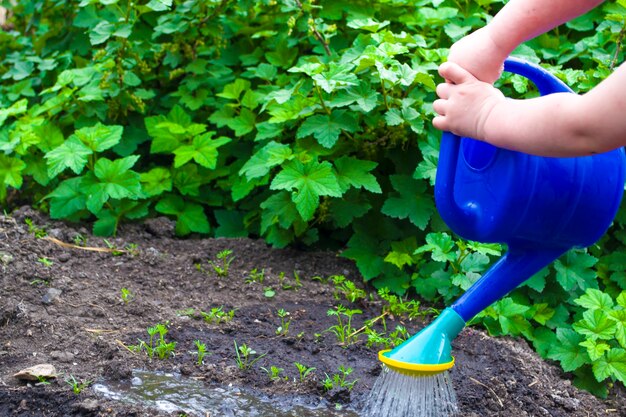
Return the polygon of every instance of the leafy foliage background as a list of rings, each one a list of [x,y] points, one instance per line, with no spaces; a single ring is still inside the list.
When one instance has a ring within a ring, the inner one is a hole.
[[[260,0],[139,0],[25,0],[16,5],[3,0],[11,16],[0,36],[0,201],[7,210],[25,202],[48,211],[53,218],[92,221],[95,235],[113,235],[119,224],[160,214],[174,218],[179,236],[197,233],[228,237],[261,236],[274,246],[315,245],[338,250],[356,263],[365,280],[400,294],[411,293],[436,304],[448,303],[468,288],[503,250],[500,246],[461,241],[452,236],[436,214],[432,190],[438,155],[439,135],[430,125],[437,69],[453,42],[483,24],[502,7],[504,1],[398,0]],[[571,252],[476,318],[493,334],[526,336],[543,356],[557,361],[574,376],[576,384],[604,396],[615,381],[626,382],[626,211],[622,210],[610,232],[594,248]],[[621,48],[626,20],[625,0],[607,2],[600,8],[520,47],[514,55],[543,64],[582,94],[600,82],[624,59]],[[499,85],[509,96],[528,97],[536,94],[522,77],[505,75]]]

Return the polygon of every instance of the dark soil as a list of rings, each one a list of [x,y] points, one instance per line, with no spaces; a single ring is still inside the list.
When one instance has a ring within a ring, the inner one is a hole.
[[[142,225],[125,225],[108,243],[77,226],[53,222],[25,207],[9,217],[0,217],[0,416],[166,416],[153,410],[102,399],[89,388],[75,396],[63,376],[92,381],[129,379],[133,369],[162,370],[197,378],[212,386],[231,385],[252,389],[277,398],[285,393],[313,399],[325,398],[330,405],[340,403],[359,412],[381,368],[376,358],[377,348],[366,348],[365,337],[347,347],[340,346],[332,332],[323,332],[337,322],[326,312],[340,303],[349,308],[360,308],[364,314],[355,316],[353,326],[358,329],[365,319],[380,315],[381,303],[375,300],[354,304],[334,297],[334,286],[322,278],[341,274],[357,282],[362,281],[352,263],[333,254],[271,249],[260,241],[245,239],[175,239],[171,221],[160,217]],[[456,365],[451,372],[463,416],[575,416],[626,415],[626,397],[615,390],[607,401],[575,388],[558,367],[541,360],[523,340],[489,338],[483,331],[468,328],[454,342]],[[149,359],[145,353],[133,353],[126,348],[138,344],[138,339],[149,340],[145,329],[158,323],[168,323],[167,341],[176,341],[176,356],[165,360]],[[47,385],[20,382],[12,376],[21,369],[40,363],[52,363],[61,376]],[[340,364],[355,369],[347,380],[358,380],[353,389],[324,391],[320,384],[327,374],[335,374]],[[247,373],[236,368],[234,340],[266,355]],[[236,309],[233,321],[213,325],[201,319],[198,312],[221,306],[227,311]],[[218,277],[207,262],[226,249],[234,251],[227,277]],[[275,335],[280,322],[276,312],[280,307],[290,313],[291,322],[287,336]],[[288,379],[272,383],[261,367],[281,367]],[[196,365],[194,340],[205,342],[209,353],[201,366]],[[304,383],[296,382],[298,374],[294,362],[317,368]],[[26,217],[57,241],[37,237],[25,222]],[[131,243],[137,246],[126,253],[94,252],[86,248],[128,248]],[[252,270],[264,271],[264,283],[245,283]],[[424,326],[424,322],[403,320],[411,334]],[[135,297],[125,303],[121,298],[121,288],[128,288]],[[59,242],[82,243],[83,249],[61,246]],[[181,310],[195,308],[195,317],[180,314]],[[276,292],[272,298],[263,294],[268,286]],[[389,327],[401,322],[388,320]],[[296,286],[296,273],[302,286]]]

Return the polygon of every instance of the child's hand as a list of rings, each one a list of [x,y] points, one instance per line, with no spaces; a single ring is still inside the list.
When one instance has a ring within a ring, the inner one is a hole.
[[[433,108],[439,115],[432,120],[435,128],[453,133],[460,136],[484,140],[485,136],[485,125],[494,107],[505,100],[504,95],[490,84],[478,80],[466,70],[454,63],[448,62],[439,66],[439,74],[449,82],[438,85],[436,91],[440,99],[433,102]]]
[[[479,80],[492,84],[499,78],[503,70],[503,63],[509,53],[498,45],[497,41],[491,35],[488,27],[484,27],[464,37],[451,46],[448,58],[448,62],[453,62],[464,68]]]

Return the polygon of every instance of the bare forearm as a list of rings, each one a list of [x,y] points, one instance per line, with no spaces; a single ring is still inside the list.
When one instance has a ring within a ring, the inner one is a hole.
[[[508,53],[512,52],[518,45],[527,40],[531,39],[589,11],[603,2],[603,0],[510,0],[487,26],[493,39]]]
[[[485,120],[483,127],[484,140],[504,148],[548,156],[578,156],[604,152],[626,145],[626,66],[622,65],[609,77],[590,92],[582,96],[566,93],[555,94],[527,100],[504,100],[494,107]]]

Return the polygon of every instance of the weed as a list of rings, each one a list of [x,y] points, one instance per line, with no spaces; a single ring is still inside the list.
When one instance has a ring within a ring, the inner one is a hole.
[[[103,241],[107,247],[107,248],[111,250],[111,254],[114,256],[121,256],[124,252],[124,251],[117,248],[114,244],[110,242],[106,239],[103,239]]]
[[[357,288],[355,284],[351,281],[346,279],[344,275],[336,275],[330,277],[335,286],[334,297],[339,301],[341,293],[349,302],[355,303],[358,300],[365,299],[367,294],[363,289]]]
[[[86,388],[90,385],[92,381],[81,381],[79,382],[74,376],[70,374],[68,379],[66,377],[65,382],[72,387],[72,390],[74,394],[78,395]]]
[[[349,391],[351,391],[358,380],[355,380],[350,382],[346,381],[346,377],[350,375],[354,370],[351,368],[346,368],[341,364],[338,369],[340,373],[336,374],[333,374],[332,377],[327,374],[325,379],[322,383],[323,387],[325,391],[329,391],[335,388],[345,388]]]
[[[390,293],[388,288],[381,288],[378,292],[379,296],[385,301],[387,302],[387,306],[383,306],[383,312],[387,312],[394,316],[399,316],[408,315],[409,318],[414,318],[423,315],[419,310],[420,303],[416,300],[404,301],[396,295]]]
[[[267,298],[272,298],[274,297],[276,293],[274,289],[271,287],[265,287],[264,290],[264,296]]]
[[[83,235],[79,234],[78,234],[73,237],[73,242],[76,246],[80,246],[82,247],[86,246],[87,242],[87,240]]]
[[[42,264],[46,267],[50,267],[54,264],[51,260],[46,257],[40,257],[42,258],[38,258],[38,262],[39,262]]]
[[[285,336],[288,334],[289,328],[291,321],[291,319],[287,319],[290,314],[290,313],[281,308],[277,312],[278,317],[279,317],[281,322],[280,326],[276,329],[276,334],[281,336]]]
[[[47,233],[45,229],[37,226],[33,223],[32,219],[28,218],[27,217],[24,221],[28,228],[29,233],[33,234],[36,238],[43,238],[47,236]]]
[[[330,327],[330,328],[324,331],[332,332],[336,336],[339,343],[345,346],[355,343],[358,339],[358,335],[352,327],[352,317],[356,314],[362,314],[362,311],[357,309],[348,309],[340,304],[337,308],[326,311],[328,316],[335,316],[337,319],[337,324]]]
[[[203,317],[204,321],[210,324],[219,324],[223,322],[227,322],[232,320],[235,314],[235,310],[231,310],[227,312],[223,311],[223,306],[213,308],[208,312],[200,311],[201,316]]]
[[[124,303],[127,304],[134,299],[134,295],[129,289],[125,288],[121,288],[121,298]]]
[[[234,344],[236,356],[236,362],[239,369],[246,371],[251,369],[253,365],[267,354],[263,354],[258,356],[252,357],[258,353],[245,344],[245,343],[238,347],[236,340],[235,339]]]
[[[153,358],[155,355],[160,359],[165,359],[174,355],[176,344],[176,342],[166,342],[164,338],[168,331],[165,325],[159,323],[154,326],[147,329],[150,338],[148,343],[140,339],[138,345],[129,346],[129,349],[138,352],[145,350],[149,358]],[[158,338],[154,339],[158,333]]]
[[[226,250],[219,252],[216,256],[216,260],[214,261],[209,260],[209,263],[218,277],[227,277],[230,265],[235,258],[234,256],[231,256],[233,252],[232,250]]]
[[[185,309],[184,309],[176,311],[176,314],[179,316],[186,316],[192,318],[196,318],[195,313],[195,309],[193,308],[187,308]]]
[[[312,373],[316,368],[314,367],[308,367],[298,362],[294,362],[294,366],[298,369],[299,375],[299,380],[300,382],[304,382],[308,375]]]
[[[49,385],[51,384],[47,377],[39,375],[35,375],[37,379],[39,385]]]
[[[130,243],[125,246],[124,250],[133,257],[138,255],[139,253],[139,249],[138,244],[132,243]]]
[[[30,285],[49,285],[50,283],[48,280],[42,279],[37,278],[30,282]]]
[[[270,380],[273,381],[277,381],[282,379],[286,380],[289,378],[285,377],[282,377],[281,374],[284,370],[285,369],[281,368],[275,366],[271,366],[269,370],[263,367],[261,367],[262,370],[267,373]]]
[[[195,340],[195,345],[197,349],[196,356],[197,354],[197,365],[202,365],[203,361],[203,359],[206,355],[207,353],[207,349],[206,344],[203,343],[199,340]]]
[[[245,281],[247,284],[256,283],[263,284],[265,278],[264,273],[264,268],[260,271],[256,268],[249,272],[248,277]]]

